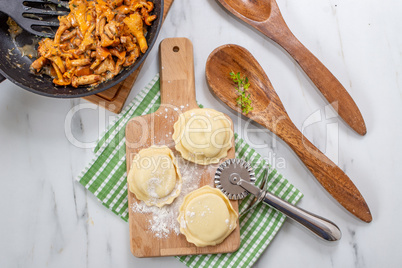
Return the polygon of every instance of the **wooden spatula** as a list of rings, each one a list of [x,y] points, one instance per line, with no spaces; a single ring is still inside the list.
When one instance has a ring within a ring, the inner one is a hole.
[[[264,71],[251,53],[242,47],[235,45],[224,45],[214,50],[210,55],[206,64],[206,77],[211,90],[215,95],[232,109],[241,113],[241,109],[236,104],[237,93],[234,87],[235,86],[229,74],[231,71],[238,72],[247,77],[251,85],[248,91],[251,95],[253,111],[245,115],[265,127],[285,141],[295,152],[324,188],[344,207],[351,213],[360,219],[366,222],[371,222],[372,218],[369,208],[364,199],[356,187],[346,174],[319,150],[300,132],[292,122]]]
[[[286,24],[275,0],[218,0],[219,3],[234,15],[258,30],[284,48],[295,60],[309,77],[323,95],[334,108],[345,122],[360,135],[365,135],[367,131],[365,123],[359,109],[347,91],[337,79],[309,50],[295,37]]]

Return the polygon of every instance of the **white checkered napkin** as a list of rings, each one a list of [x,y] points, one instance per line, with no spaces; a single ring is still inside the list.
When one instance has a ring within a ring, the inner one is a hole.
[[[77,179],[86,188],[97,197],[102,204],[126,221],[128,221],[128,209],[126,171],[125,140],[125,127],[128,121],[133,117],[150,113],[156,110],[160,104],[159,75],[156,75],[152,80],[121,113],[102,136],[95,149],[95,157],[82,172]],[[196,255],[176,257],[189,267],[251,267],[262,253],[279,230],[285,219],[284,215],[264,204],[260,204],[240,218],[241,245],[238,251],[230,254]],[[294,205],[303,197],[302,193],[262,159],[260,155],[256,152],[235,133],[236,158],[241,158],[251,163],[256,175],[257,184],[261,185],[264,175],[264,168],[268,167],[268,173],[267,186],[269,191]],[[252,196],[248,196],[239,205],[240,213],[247,209],[252,201]]]

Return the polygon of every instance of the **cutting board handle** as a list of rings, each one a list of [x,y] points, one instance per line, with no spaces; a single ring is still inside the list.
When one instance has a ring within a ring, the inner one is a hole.
[[[160,45],[160,61],[161,105],[161,109],[165,105],[170,105],[181,108],[196,107],[195,83],[194,74],[193,46],[190,40],[186,38],[167,38],[162,41]],[[180,95],[176,93],[180,91]]]

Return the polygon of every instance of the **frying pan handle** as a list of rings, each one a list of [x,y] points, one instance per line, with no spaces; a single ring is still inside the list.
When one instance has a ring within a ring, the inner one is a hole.
[[[0,83],[6,79],[0,72]]]
[[[328,241],[338,241],[341,237],[341,232],[339,228],[332,222],[324,218],[294,206],[291,204],[283,200],[268,192],[266,192],[262,199],[263,202],[271,206],[302,225],[308,229],[321,238]]]

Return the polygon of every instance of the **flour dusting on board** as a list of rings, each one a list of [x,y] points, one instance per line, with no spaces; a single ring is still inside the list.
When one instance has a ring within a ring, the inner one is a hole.
[[[203,172],[198,170],[197,165],[184,160],[180,156],[176,156],[182,179],[182,189],[180,194],[171,205],[166,205],[161,208],[154,206],[148,206],[142,201],[138,202],[134,202],[131,208],[133,212],[139,213],[150,214],[148,229],[158,238],[167,238],[171,233],[180,234],[180,226],[177,220],[179,213],[179,209],[185,196],[189,193],[199,188],[200,179]]]

